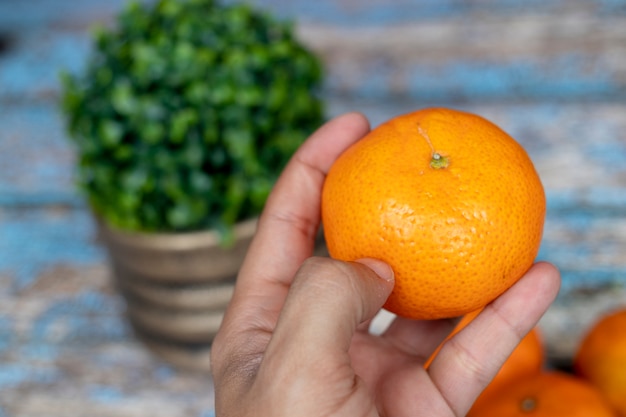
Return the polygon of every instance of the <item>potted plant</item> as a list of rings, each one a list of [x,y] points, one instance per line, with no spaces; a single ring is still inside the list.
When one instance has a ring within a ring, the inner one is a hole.
[[[317,93],[323,76],[319,60],[295,38],[291,22],[281,21],[243,4],[222,5],[213,0],[161,0],[151,3],[132,2],[118,15],[112,27],[99,29],[94,35],[94,47],[85,69],[79,74],[62,74],[62,107],[77,154],[77,178],[79,187],[95,216],[102,239],[106,245],[116,280],[127,300],[129,317],[138,333],[162,350],[180,357],[194,348],[193,366],[206,358],[205,351],[218,327],[238,269],[255,228],[255,222],[280,171],[301,142],[323,121],[323,104]]]

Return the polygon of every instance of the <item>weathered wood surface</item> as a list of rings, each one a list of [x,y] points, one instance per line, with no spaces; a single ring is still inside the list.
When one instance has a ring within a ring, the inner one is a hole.
[[[325,90],[329,116],[352,110],[363,111],[375,125],[394,115],[429,105],[448,105],[484,114],[518,139],[529,151],[545,184],[548,198],[548,218],[540,258],[556,263],[563,271],[564,287],[559,299],[541,323],[552,357],[570,357],[582,332],[600,313],[626,302],[626,0],[545,0],[541,1],[379,0],[258,0],[252,2],[297,20],[299,37],[323,57],[328,74]],[[94,21],[107,22],[125,1],[72,0],[0,0],[0,416],[142,416],[209,416],[213,414],[212,382],[208,377],[174,369],[156,357],[133,337],[124,317],[124,304],[111,286],[103,252],[95,241],[93,224],[72,184],[73,156],[57,106],[59,69],[80,70],[89,50],[88,29]]]

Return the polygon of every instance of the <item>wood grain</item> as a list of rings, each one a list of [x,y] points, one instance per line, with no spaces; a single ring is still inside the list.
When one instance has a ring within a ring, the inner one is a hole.
[[[445,105],[479,113],[501,126],[525,146],[535,163],[547,190],[548,214],[540,258],[555,263],[563,273],[563,291],[541,323],[551,359],[565,368],[585,329],[602,313],[626,303],[626,0],[483,0],[470,2],[458,0],[256,0],[251,3],[297,21],[297,35],[322,57],[327,75],[323,93],[329,117],[348,111],[362,111],[374,126],[395,115],[426,106]],[[0,417],[73,416],[214,416],[212,382],[209,377],[171,367],[135,336],[127,323],[125,304],[111,284],[105,256],[95,237],[95,226],[74,186],[74,156],[58,106],[60,70],[81,71],[90,50],[89,29],[95,22],[107,24],[126,1],[72,0],[32,0],[28,2],[0,1]]]

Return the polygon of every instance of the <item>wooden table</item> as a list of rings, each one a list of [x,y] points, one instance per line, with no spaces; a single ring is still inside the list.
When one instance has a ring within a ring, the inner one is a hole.
[[[541,323],[551,358],[565,367],[582,333],[599,314],[626,302],[626,1],[549,0],[538,2],[488,0],[474,2],[397,0],[392,3],[378,0],[259,0],[252,2],[298,21],[298,35],[326,62],[327,78],[324,94],[330,116],[353,110],[365,112],[374,126],[389,117],[421,107],[443,104],[485,115],[517,138],[528,149],[547,188],[548,216],[540,258],[556,263],[563,271],[563,292]],[[88,27],[95,21],[107,22],[125,2],[89,0],[32,0],[28,2],[0,0],[0,416],[213,416],[212,378],[171,367],[135,339],[125,320],[123,303],[111,285],[103,251],[95,240],[93,223],[72,183],[74,158],[57,105],[59,69],[79,71],[89,51]]]

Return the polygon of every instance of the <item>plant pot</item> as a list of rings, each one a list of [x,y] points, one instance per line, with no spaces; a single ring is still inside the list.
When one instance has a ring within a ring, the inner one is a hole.
[[[220,326],[224,312],[231,298],[237,273],[256,229],[257,219],[235,225],[235,243],[231,248],[220,247],[218,235],[211,231],[170,234],[150,234],[126,232],[109,227],[102,221],[98,222],[100,238],[107,247],[113,275],[116,283],[127,304],[127,315],[136,334],[155,352],[175,365],[196,370],[209,370],[209,353],[210,345]]]
[[[130,323],[137,336],[155,353],[167,361],[181,368],[204,372],[210,371],[210,345],[221,324],[223,315],[232,295],[237,274],[256,230],[257,218],[235,225],[235,243],[231,248],[220,247],[218,235],[211,231],[170,234],[133,233],[112,228],[98,219],[99,237],[106,246],[115,282],[126,302],[127,314]],[[321,231],[314,250],[316,255],[328,255]]]

